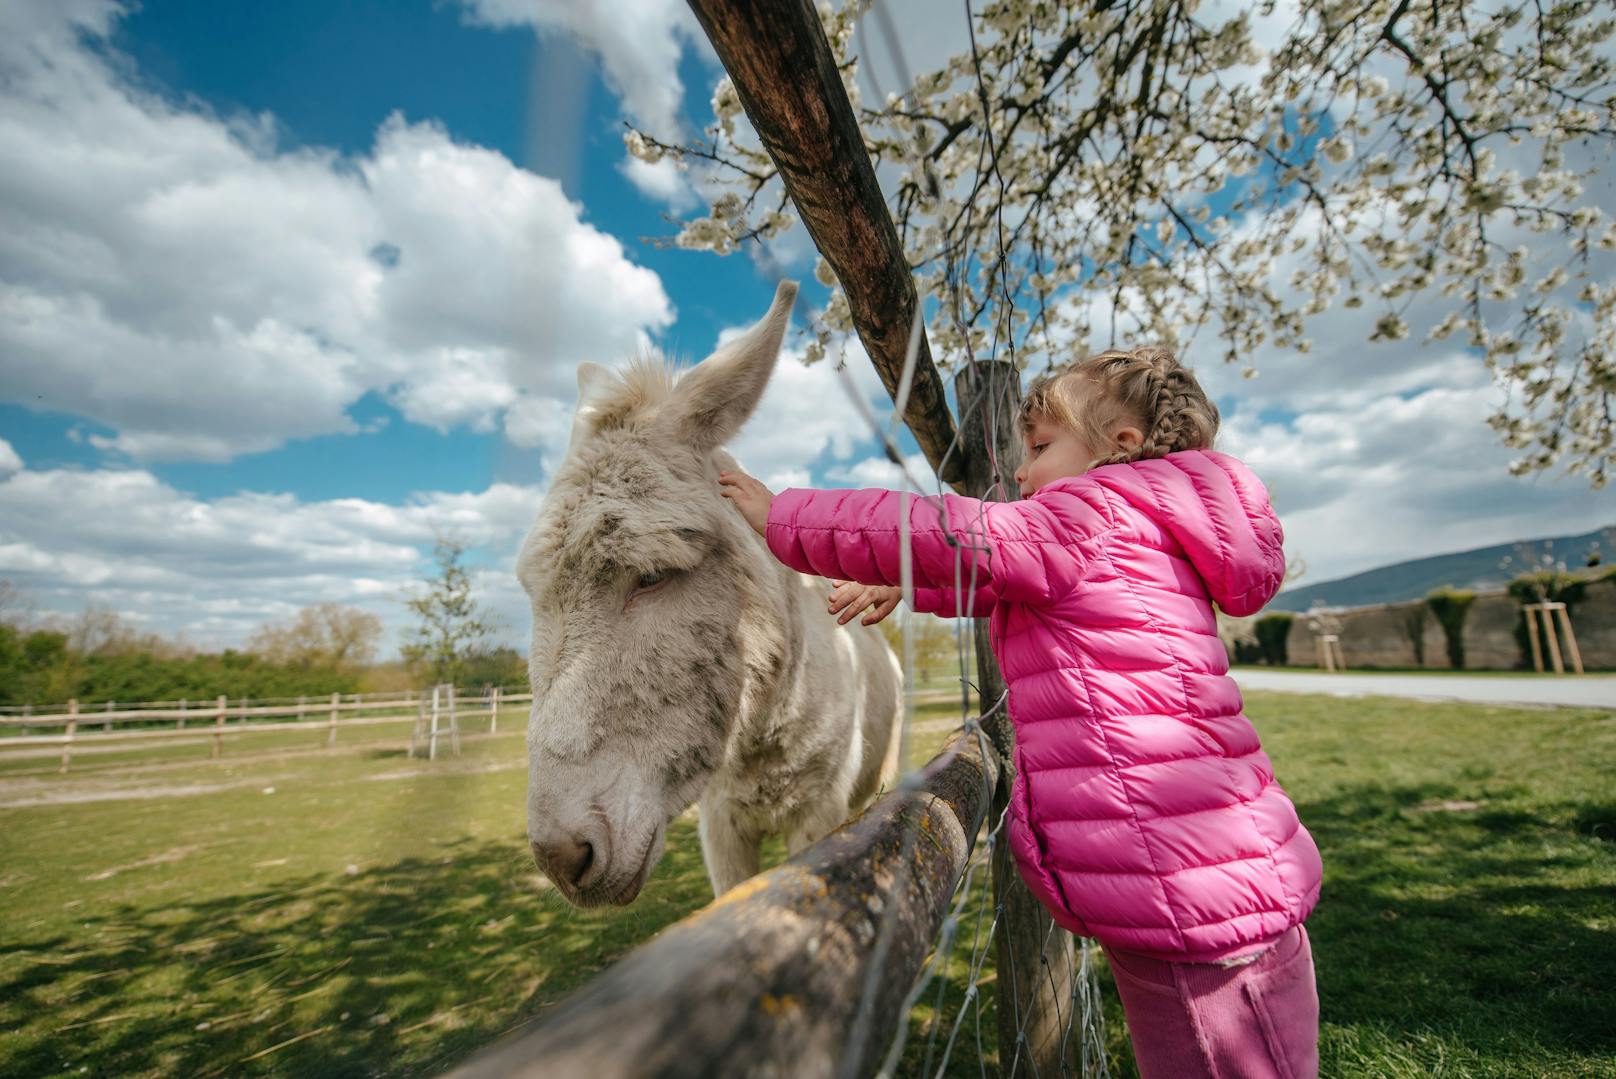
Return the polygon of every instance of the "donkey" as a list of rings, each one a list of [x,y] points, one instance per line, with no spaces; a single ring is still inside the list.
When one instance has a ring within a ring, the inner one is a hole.
[[[782,567],[719,491],[718,472],[736,463],[722,448],[755,410],[773,369],[797,289],[786,281],[762,321],[681,376],[661,360],[640,359],[619,375],[587,362],[578,371],[579,400],[568,449],[518,557],[517,574],[532,601],[533,631],[529,662],[534,701],[529,724],[528,834],[535,863],[568,901],[578,906],[626,905],[636,897],[662,855],[669,822],[699,798],[700,846],[715,895],[757,873],[762,839],[781,834],[793,855],[833,829],[868,802],[895,770],[900,678],[894,654],[874,627],[838,626],[823,608],[824,583]]]

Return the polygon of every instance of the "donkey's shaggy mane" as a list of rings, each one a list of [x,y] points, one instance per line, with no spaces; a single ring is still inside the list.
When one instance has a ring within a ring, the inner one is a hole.
[[[650,353],[641,353],[633,358],[626,368],[610,372],[610,379],[592,392],[589,404],[594,411],[596,429],[623,425],[655,411],[670,399],[681,372],[666,358]]]

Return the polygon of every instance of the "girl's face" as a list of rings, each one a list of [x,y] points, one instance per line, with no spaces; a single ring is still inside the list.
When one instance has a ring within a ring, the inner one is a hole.
[[[1088,470],[1088,465],[1100,455],[1087,446],[1078,434],[1052,422],[1045,416],[1034,412],[1029,418],[1033,421],[1023,437],[1024,449],[1022,462],[1015,474],[1022,498],[1030,496],[1055,479],[1081,475]]]

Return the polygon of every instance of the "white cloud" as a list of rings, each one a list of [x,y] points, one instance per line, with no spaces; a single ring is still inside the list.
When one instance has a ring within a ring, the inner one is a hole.
[[[886,456],[865,458],[845,465],[834,466],[826,471],[825,478],[832,484],[857,488],[881,488],[891,490],[902,490],[907,484],[903,471]],[[922,453],[905,455],[904,462],[907,473],[920,484],[920,493],[927,495],[938,493],[939,487],[929,463]]]
[[[0,438],[0,475],[20,471],[24,466],[21,458],[8,441]]]
[[[285,618],[302,606],[333,600],[377,613],[389,628],[388,649],[409,620],[401,599],[428,567],[424,552],[438,533],[458,536],[473,546],[479,599],[502,615],[504,641],[519,646],[527,630],[526,606],[511,570],[514,551],[542,497],[536,488],[499,484],[472,494],[430,493],[397,507],[355,498],[305,503],[289,495],[242,494],[213,500],[196,500],[140,470],[22,470],[0,480],[0,575],[17,583],[42,610],[73,611],[91,605],[116,610],[158,632],[179,633],[208,648],[239,644],[262,622]]]
[[[224,458],[277,447],[288,439],[357,430],[346,410],[366,392],[385,393],[412,420],[441,427],[462,424],[488,429],[524,395],[565,396],[577,361],[614,361],[672,322],[672,309],[656,274],[630,263],[619,241],[587,225],[555,181],[525,172],[496,152],[455,142],[442,128],[394,116],[381,126],[371,152],[352,162],[321,151],[277,151],[272,118],[222,120],[195,104],[173,105],[139,88],[101,42],[122,9],[107,3],[65,8],[8,4],[0,25],[0,253],[0,393],[6,399],[92,418],[116,431],[96,444],[142,460]]]
[[[631,156],[624,156],[619,165],[619,171],[641,192],[668,205],[670,209],[681,212],[697,208],[699,199],[674,159],[666,156],[653,164]]]
[[[683,127],[679,117],[684,89],[677,73],[685,40],[702,40],[699,26],[682,0],[616,0],[608,5],[591,0],[462,0],[471,22],[497,27],[530,26],[540,32],[563,32],[600,58],[608,85],[619,96],[628,115],[659,137],[677,134]]]
[[[1286,532],[1288,554],[1303,556],[1310,570],[1297,584],[1318,583],[1382,565],[1523,539],[1589,531],[1616,521],[1616,491],[1591,491],[1579,477],[1514,478],[1506,473],[1510,455],[1477,420],[1492,393],[1488,386],[1438,387],[1406,397],[1384,396],[1365,405],[1309,412],[1287,427],[1235,420],[1220,445],[1244,459],[1269,487]]]
[[[613,4],[590,0],[461,0],[469,22],[500,28],[528,25],[541,35],[564,35],[579,49],[599,58],[605,81],[618,98],[624,113],[634,125],[665,142],[676,143],[688,137],[683,115],[684,87],[678,71],[687,43],[703,54],[708,50],[699,24],[682,0],[614,0]],[[618,168],[643,193],[681,212],[695,206],[697,199],[685,175],[669,159],[652,165],[625,155]],[[571,108],[573,103],[535,102],[537,108]]]

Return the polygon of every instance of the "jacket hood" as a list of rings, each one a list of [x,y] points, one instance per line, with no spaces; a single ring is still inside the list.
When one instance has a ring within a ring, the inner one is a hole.
[[[1083,477],[1116,493],[1157,522],[1179,542],[1218,607],[1233,617],[1253,614],[1269,602],[1282,584],[1285,572],[1282,528],[1262,483],[1237,459],[1212,450],[1192,450],[1170,453],[1166,457],[1098,467]]]

